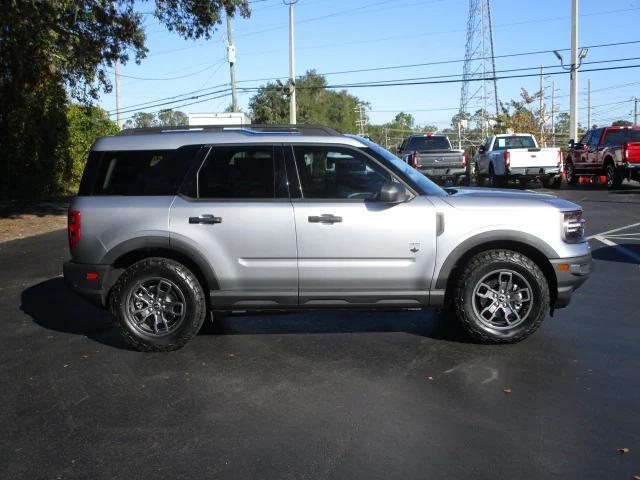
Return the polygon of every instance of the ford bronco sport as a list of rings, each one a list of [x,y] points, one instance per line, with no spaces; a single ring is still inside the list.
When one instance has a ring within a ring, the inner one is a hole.
[[[315,126],[252,126],[246,128],[206,127],[191,131],[177,130],[127,131],[97,140],[90,153],[78,193],[70,205],[68,231],[71,260],[64,264],[64,277],[71,288],[109,310],[127,342],[140,351],[166,351],[181,347],[198,332],[206,316],[228,311],[339,308],[415,308],[441,306],[477,341],[488,343],[516,343],[536,330],[550,310],[568,305],[572,292],[587,279],[592,261],[579,205],[547,195],[511,191],[442,189],[388,151],[367,140]]]

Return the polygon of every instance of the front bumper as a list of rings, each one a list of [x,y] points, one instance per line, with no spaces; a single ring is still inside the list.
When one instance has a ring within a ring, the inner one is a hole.
[[[93,303],[103,307],[106,305],[107,295],[111,286],[113,285],[114,269],[109,265],[84,264],[71,261],[66,261],[63,266],[63,273],[65,281],[70,289],[91,301]]]
[[[590,254],[584,256],[556,259],[550,260],[556,275],[557,283],[557,295],[554,307],[559,308],[566,307],[570,302],[573,292],[581,286],[588,278],[592,270],[592,258]]]

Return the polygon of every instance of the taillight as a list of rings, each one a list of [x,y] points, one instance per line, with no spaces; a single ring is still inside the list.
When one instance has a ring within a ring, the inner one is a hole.
[[[557,167],[561,170],[562,170],[563,164],[563,158],[562,151],[559,149],[558,148],[557,155]]]
[[[80,240],[81,232],[81,216],[80,212],[76,210],[69,211],[68,222],[68,237],[69,245],[70,249],[74,249],[78,244]]]
[[[417,169],[418,167],[418,157],[419,155],[417,151],[413,151],[410,157],[410,164],[412,167]]]
[[[503,156],[505,169],[510,167],[510,152],[508,151],[504,151]]]
[[[463,153],[463,167],[466,168],[468,163],[468,153],[469,152],[465,151]]]
[[[629,154],[628,143],[623,144],[622,159],[626,161],[629,160]]]

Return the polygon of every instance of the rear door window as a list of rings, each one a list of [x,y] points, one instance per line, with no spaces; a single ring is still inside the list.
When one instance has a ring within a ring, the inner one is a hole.
[[[203,165],[197,173],[197,189],[196,194],[198,198],[219,199],[265,199],[288,198],[288,187],[281,147],[272,145],[243,145],[239,146],[217,146],[212,148]]]
[[[156,195],[174,195],[201,146],[186,146],[175,150],[152,150],[130,151],[93,152],[85,171],[85,177],[81,183],[79,195],[112,195],[133,196]]]

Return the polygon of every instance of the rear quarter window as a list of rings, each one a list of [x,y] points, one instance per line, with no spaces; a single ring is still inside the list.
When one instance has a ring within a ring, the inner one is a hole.
[[[80,186],[79,195],[101,195],[124,196],[160,195],[171,195],[175,194],[192,162],[200,149],[200,146],[186,146],[175,150],[108,151],[91,153]]]

